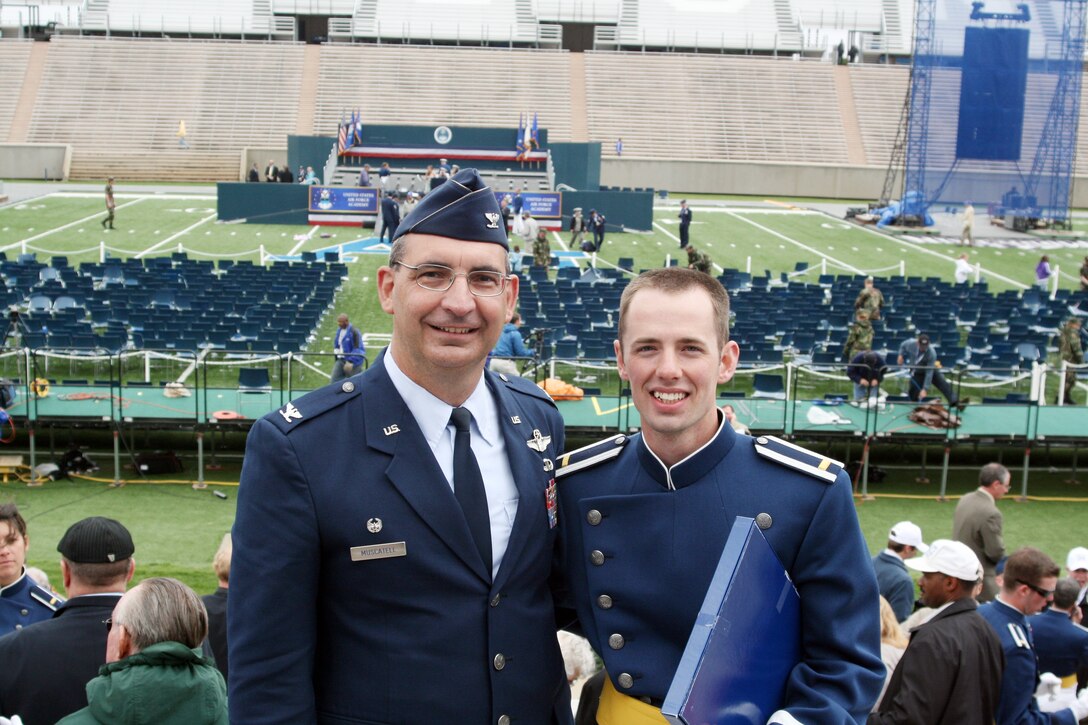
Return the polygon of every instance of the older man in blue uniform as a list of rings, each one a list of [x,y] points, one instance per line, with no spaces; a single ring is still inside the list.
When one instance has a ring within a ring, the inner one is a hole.
[[[660,711],[736,515],[754,518],[798,589],[801,598],[802,658],[790,675],[781,707],[767,721],[783,725],[863,722],[880,692],[884,669],[880,658],[877,586],[852,501],[850,482],[839,463],[777,439],[739,435],[725,422],[716,405],[716,386],[731,379],[740,353],[736,343],[728,340],[728,296],[716,280],[691,270],[668,268],[649,271],[628,285],[621,300],[619,339],[615,344],[620,376],[628,381],[642,421],[642,434],[614,438],[562,456],[560,470],[561,566],[584,633],[605,662],[608,674],[596,718],[600,725],[666,722]]]
[[[26,573],[25,561],[29,544],[26,523],[15,504],[1,504],[0,509],[0,636],[16,631],[35,623],[51,618],[63,600],[35,583]]]
[[[400,224],[388,264],[378,272],[379,298],[394,327],[391,346],[365,373],[308,394],[257,422],[250,433],[240,486],[231,577],[231,600],[245,605],[228,609],[231,723],[380,723],[538,725],[571,722],[569,693],[556,637],[553,603],[548,585],[557,525],[553,461],[563,445],[563,422],[550,398],[530,382],[484,371],[485,359],[514,310],[519,280],[507,274],[507,238],[494,193],[468,168],[432,191]]]
[[[978,612],[993,628],[1001,642],[1005,663],[996,718],[997,725],[1073,725],[1088,716],[1088,689],[1068,706],[1055,712],[1042,712],[1034,695],[1039,681],[1039,671],[1034,639],[1029,617],[1041,611],[1052,601],[1059,568],[1044,552],[1025,546],[1012,554],[1006,560],[1002,587],[996,599],[979,607]]]

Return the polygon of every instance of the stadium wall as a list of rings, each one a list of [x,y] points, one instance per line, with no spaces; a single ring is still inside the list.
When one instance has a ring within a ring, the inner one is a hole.
[[[247,221],[252,223],[308,225],[309,186],[297,184],[279,184],[231,182],[222,182],[217,184],[217,209],[218,219],[222,221]]]
[[[72,146],[65,144],[0,143],[0,178],[15,179],[34,179],[63,180],[68,178],[71,162]]]

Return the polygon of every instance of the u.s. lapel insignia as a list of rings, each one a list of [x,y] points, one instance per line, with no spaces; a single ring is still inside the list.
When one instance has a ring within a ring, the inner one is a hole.
[[[288,403],[284,408],[278,411],[285,421],[289,423],[303,418],[302,414],[292,403]]]
[[[488,222],[486,229],[498,229],[498,222],[501,217],[501,214],[493,212],[485,212],[484,215]]]
[[[376,517],[372,517],[367,522],[367,528],[370,533],[377,534],[382,530],[383,524],[381,519]]]
[[[538,429],[534,429],[532,438],[526,441],[527,445],[532,449],[539,452],[544,452],[551,440],[551,436],[543,436]]]
[[[547,472],[554,470],[554,463],[552,459],[548,458],[543,458],[543,470]]]
[[[516,415],[512,415],[514,416],[511,416],[511,423],[514,424],[521,424],[521,421],[520,416]]]
[[[394,424],[383,428],[383,431],[386,436],[389,436],[401,432],[397,424]]]

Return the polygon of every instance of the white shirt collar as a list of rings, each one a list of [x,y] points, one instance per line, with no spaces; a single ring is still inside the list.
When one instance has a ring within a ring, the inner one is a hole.
[[[423,435],[432,448],[445,433],[448,427],[453,407],[410,379],[398,366],[390,348],[384,357],[384,363],[388,374],[395,388],[407,405]],[[488,388],[482,370],[479,381],[469,397],[462,405],[472,413],[476,429],[486,442],[493,445],[501,434],[498,422],[498,408]]]

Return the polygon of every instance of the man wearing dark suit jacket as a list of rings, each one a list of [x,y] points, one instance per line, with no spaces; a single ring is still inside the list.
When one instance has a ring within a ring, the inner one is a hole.
[[[215,592],[202,597],[208,617],[208,630],[207,641],[217,666],[225,681],[229,683],[228,653],[226,625],[230,570],[232,554],[232,537],[228,532],[223,538],[213,560],[213,568],[217,576],[218,587]]]
[[[1003,540],[1003,517],[996,504],[1010,489],[1011,473],[999,463],[990,463],[981,468],[979,487],[974,491],[964,495],[957,504],[954,514],[953,539],[964,543],[971,548],[982,564],[984,572],[982,593],[976,598],[980,602],[987,602],[993,599],[998,592],[996,577],[996,565],[1005,555],[1005,546]]]
[[[96,676],[106,660],[107,628],[102,624],[111,614],[134,572],[134,548],[129,531],[117,521],[101,517],[92,517],[73,523],[59,543],[62,576],[69,599],[50,619],[0,638],[0,715],[7,717],[19,715],[25,725],[48,725],[88,705],[84,685]]]
[[[231,723],[484,723],[542,725],[572,722],[568,689],[556,636],[553,601],[547,584],[558,522],[553,461],[564,444],[562,420],[550,398],[530,382],[485,371],[483,362],[515,309],[519,280],[507,274],[507,239],[497,201],[473,169],[465,169],[428,194],[398,228],[388,265],[378,270],[377,283],[382,309],[394,315],[392,344],[365,373],[315,391],[258,420],[250,433],[240,486],[231,575],[231,598],[246,605],[228,608]]]

